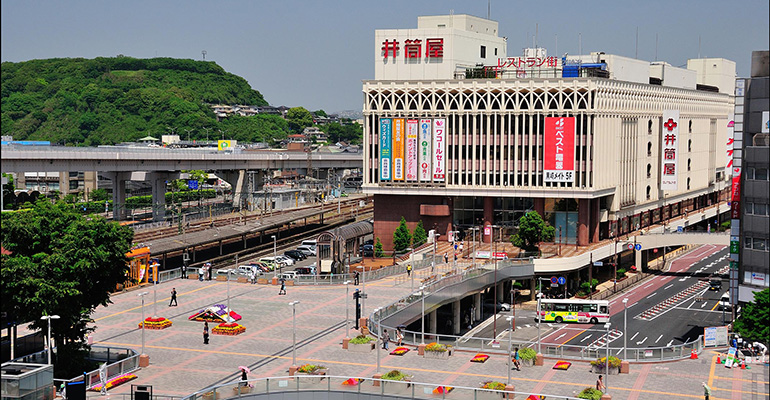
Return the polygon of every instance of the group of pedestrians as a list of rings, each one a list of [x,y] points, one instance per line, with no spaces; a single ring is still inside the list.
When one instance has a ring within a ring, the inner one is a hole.
[[[212,268],[211,263],[205,263],[198,269],[198,273],[199,281],[203,281],[205,276],[207,280],[212,280]]]

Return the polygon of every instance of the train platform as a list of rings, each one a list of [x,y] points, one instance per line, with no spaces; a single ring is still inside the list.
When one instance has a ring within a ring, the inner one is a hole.
[[[287,287],[287,295],[280,295],[278,286],[232,283],[178,279],[146,288],[144,315],[169,318],[174,325],[164,330],[145,330],[145,352],[149,357],[149,366],[135,372],[137,379],[111,389],[106,398],[129,394],[131,384],[152,385],[154,395],[184,396],[212,385],[234,381],[240,378],[239,365],[251,368],[250,378],[285,376],[292,364],[293,332],[296,325],[296,365],[317,364],[327,367],[329,376],[370,377],[377,372],[377,353],[355,353],[342,349],[343,338],[356,336],[352,323],[354,313],[353,290],[362,286],[347,287],[340,285]],[[745,399],[768,398],[768,367],[760,364],[751,365],[751,369],[728,368],[716,364],[717,353],[705,350],[698,359],[664,363],[632,364],[628,374],[610,376],[607,381],[612,399],[690,399],[703,397],[702,381],[712,388],[712,399]],[[412,345],[412,350],[400,357],[381,350],[380,373],[396,369],[413,376],[413,381],[449,386],[478,387],[484,381],[506,382],[508,374],[507,357],[503,354],[487,353],[491,357],[484,363],[469,362],[475,353],[456,351],[446,360],[423,358]],[[97,308],[93,316],[95,331],[92,337],[94,345],[134,348],[138,353],[142,347],[142,331],[136,326],[142,319],[141,300],[135,291],[114,295],[112,305]],[[575,396],[584,388],[594,386],[597,378],[587,362],[575,362],[566,370],[552,369],[558,359],[547,359],[542,367],[522,367],[521,371],[511,371],[511,381],[517,392],[544,394],[550,399],[554,396]],[[187,320],[190,316],[209,306],[229,303],[230,309],[243,316],[239,323],[247,329],[237,336],[211,335],[209,344],[203,344],[203,323]],[[410,281],[392,276],[366,283],[365,314],[395,301],[410,292]],[[178,292],[178,306],[168,306],[172,287]],[[295,321],[289,302],[297,301]],[[346,326],[346,309],[351,313],[350,325]],[[89,396],[98,396],[98,392],[90,392]]]

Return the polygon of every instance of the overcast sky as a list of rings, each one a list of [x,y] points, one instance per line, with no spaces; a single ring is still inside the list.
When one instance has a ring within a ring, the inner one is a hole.
[[[120,54],[139,58],[166,57],[201,59],[203,49],[207,52],[206,59],[216,62],[229,72],[242,76],[273,105],[302,106],[310,110],[333,112],[362,109],[361,80],[374,78],[374,29],[416,28],[418,15],[466,14],[487,17],[489,1],[373,0],[317,1],[278,0],[274,1],[38,1],[4,0],[0,4],[2,12],[1,61],[21,61],[46,58],[114,56]],[[699,50],[702,57],[721,57],[736,61],[738,76],[748,76],[752,50],[768,50],[768,0],[698,1],[657,0],[635,1],[497,1],[491,1],[491,19],[498,21],[500,36],[508,36],[508,56],[516,56],[530,43],[538,25],[538,44],[548,49],[549,55],[578,54],[581,33],[583,54],[595,51],[634,57],[636,50],[636,32],[638,27],[638,58],[655,61],[657,33],[657,59],[680,67],[690,58],[697,58]]]

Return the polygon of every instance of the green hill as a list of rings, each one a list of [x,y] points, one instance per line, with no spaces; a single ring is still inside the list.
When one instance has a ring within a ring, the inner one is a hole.
[[[114,58],[33,60],[19,63],[3,62],[1,66],[2,134],[13,136],[15,140],[48,140],[55,144],[78,145],[111,144],[133,140],[149,135],[157,137],[173,131],[185,140],[189,130],[191,138],[201,140],[208,136],[213,140],[221,137],[220,130],[229,138],[247,142],[264,141],[274,137],[285,137],[289,130],[287,122],[279,116],[262,115],[246,118],[232,117],[217,123],[214,113],[206,103],[268,105],[260,93],[250,87],[246,80],[227,71],[213,62],[166,58],[141,59],[119,56]]]

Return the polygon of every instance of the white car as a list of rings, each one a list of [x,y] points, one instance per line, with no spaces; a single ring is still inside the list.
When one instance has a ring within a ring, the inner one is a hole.
[[[316,254],[316,246],[305,245],[301,245],[295,249],[309,256],[315,256]]]
[[[277,262],[281,263],[285,266],[292,266],[295,264],[295,260],[287,256],[281,255],[277,255],[275,258]]]

